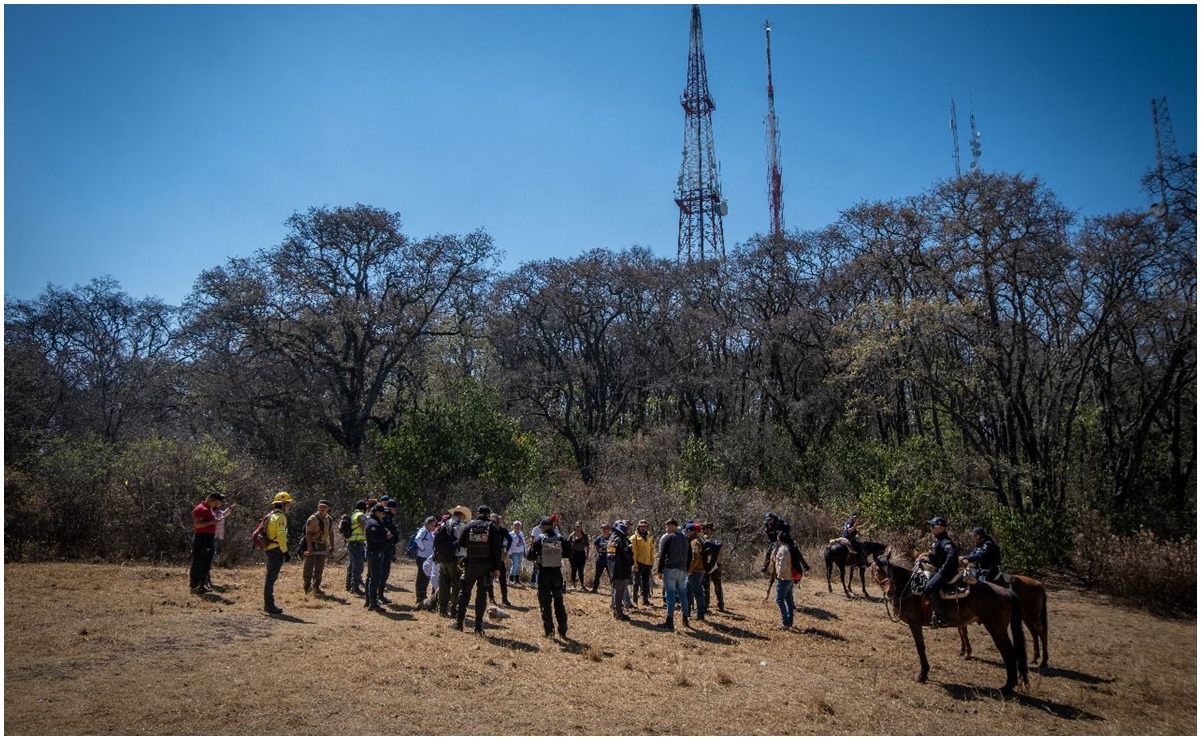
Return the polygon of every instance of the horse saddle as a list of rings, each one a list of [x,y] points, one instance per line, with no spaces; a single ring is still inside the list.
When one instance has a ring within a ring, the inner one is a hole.
[[[962,598],[968,595],[970,591],[970,585],[976,582],[975,580],[968,581],[966,577],[966,571],[959,571],[953,578],[940,586],[939,591],[940,597],[945,600],[953,600]],[[919,572],[923,574],[925,578],[915,579],[915,592],[921,592],[925,584],[937,570],[934,566],[924,561],[920,567]]]
[[[851,541],[844,537],[837,537],[829,540],[829,544],[832,545],[840,544],[844,546],[853,554],[857,554],[857,551]]]

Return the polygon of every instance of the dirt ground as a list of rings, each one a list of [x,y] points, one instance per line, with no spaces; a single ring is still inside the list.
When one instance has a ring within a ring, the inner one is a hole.
[[[188,593],[186,568],[73,564],[7,564],[4,569],[4,730],[6,734],[329,735],[755,735],[824,734],[847,735],[1195,735],[1197,731],[1196,623],[1160,619],[1072,589],[1049,589],[1050,666],[1042,676],[1032,668],[1030,686],[1009,700],[997,693],[1005,673],[982,628],[972,627],[975,658],[963,661],[954,630],[926,631],[932,668],[928,684],[916,684],[917,659],[907,627],[889,622],[876,586],[852,599],[826,592],[824,578],[808,577],[797,587],[798,617],[792,632],[778,630],[779,612],[759,582],[725,584],[727,612],[674,634],[651,629],[664,615],[662,607],[638,609],[629,623],[615,622],[608,610],[607,593],[568,592],[569,640],[543,638],[534,590],[513,587],[507,618],[489,618],[483,637],[450,629],[448,620],[413,608],[414,565],[400,562],[393,570],[393,602],[384,614],[368,612],[342,589],[344,570],[326,580],[326,598],[304,596],[297,562],[285,565],[276,597],[286,614],[272,617],[261,610],[262,568],[216,569],[217,593],[201,598]]]

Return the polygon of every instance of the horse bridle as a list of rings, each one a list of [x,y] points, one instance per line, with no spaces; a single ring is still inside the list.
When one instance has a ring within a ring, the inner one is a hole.
[[[890,576],[881,578],[883,570],[879,565],[878,561],[873,561],[873,577],[877,584],[881,586],[884,591],[886,612],[889,619],[894,623],[898,623],[904,620],[898,615],[894,615],[892,608],[892,603],[894,598],[893,589],[895,585],[893,578]],[[901,601],[905,594],[903,592],[895,596],[899,611]],[[915,573],[911,573],[905,588],[907,591]]]

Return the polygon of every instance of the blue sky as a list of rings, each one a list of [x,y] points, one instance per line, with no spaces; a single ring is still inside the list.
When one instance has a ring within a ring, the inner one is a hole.
[[[678,212],[672,197],[682,155],[684,116],[677,100],[685,84],[690,5],[598,6],[510,5],[4,6],[4,287],[6,299],[35,297],[48,283],[69,287],[109,273],[129,294],[182,303],[201,271],[282,241],[286,217],[310,207],[366,204],[400,212],[411,237],[485,229],[505,254],[504,269],[537,259],[640,245],[675,256]],[[773,65],[788,229],[820,229],[857,202],[913,195],[954,172],[948,123],[950,97],[957,99],[962,166],[970,162],[968,113],[973,107],[982,136],[983,169],[1039,176],[1072,209],[1090,216],[1148,206],[1138,180],[1156,161],[1150,99],[1166,95],[1179,151],[1196,150],[1196,6],[702,5],[715,144],[730,210],[725,222],[727,248],[767,228],[764,19],[772,20]]]

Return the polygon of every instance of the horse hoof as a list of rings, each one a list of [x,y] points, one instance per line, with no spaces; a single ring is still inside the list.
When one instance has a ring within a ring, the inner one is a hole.
[[[1014,696],[1016,692],[1013,686],[1004,686],[1000,688],[1000,693],[1005,696]]]
[[[918,674],[920,675],[916,679],[918,683],[925,683],[927,680],[927,676],[923,674]]]

